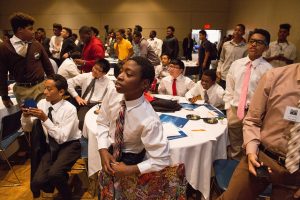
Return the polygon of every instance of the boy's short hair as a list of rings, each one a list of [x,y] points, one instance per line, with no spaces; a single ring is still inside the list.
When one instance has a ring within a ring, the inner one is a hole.
[[[131,60],[136,62],[141,68],[141,79],[145,79],[149,80],[150,85],[153,81],[155,76],[155,72],[154,67],[148,59],[140,56],[136,56],[131,58],[127,59],[130,60]]]
[[[200,34],[207,36],[207,32],[204,30],[200,30],[199,33]]]
[[[20,28],[24,28],[28,26],[32,26],[33,25],[35,21],[34,18],[29,15],[28,15],[24,13],[19,12],[12,14],[10,17],[10,23],[14,33],[16,33],[19,27]]]
[[[279,28],[282,29],[284,29],[290,31],[291,25],[287,23],[283,24],[280,24]]]
[[[64,29],[69,33],[69,37],[73,36],[72,35],[72,30],[71,29],[67,27],[63,27],[62,29]]]
[[[54,23],[53,26],[53,28],[56,28],[62,30],[62,25],[58,23]]]
[[[68,88],[68,84],[66,79],[62,75],[56,74],[54,74],[47,77],[48,80],[53,80],[55,83],[55,87],[59,90],[63,89],[64,91],[65,92],[66,92]]]
[[[78,38],[78,35],[74,33],[72,33],[72,37],[76,39]]]
[[[169,60],[170,58],[169,54],[165,53],[162,53],[160,57],[162,58],[163,56],[167,56]]]
[[[168,26],[167,29],[171,29],[172,32],[175,32],[175,30],[174,26]]]
[[[245,33],[246,28],[244,24],[238,24],[235,26],[239,26]]]
[[[183,69],[184,71],[185,66],[183,62],[179,59],[174,59],[170,61],[170,64],[177,65],[181,68],[179,69]]]
[[[270,40],[270,34],[267,30],[263,29],[261,29],[255,28],[257,29],[253,29],[255,30],[251,32],[249,36],[249,40],[251,38],[253,34],[260,34],[264,36],[265,38],[265,42],[266,46],[269,46]]]
[[[86,33],[90,34],[92,31],[92,29],[90,27],[86,26],[82,26],[79,30],[79,34],[86,34]]]
[[[95,27],[92,26],[90,27],[96,36],[100,35],[99,34],[99,30]]]
[[[73,52],[70,54],[70,56],[73,60],[74,59],[80,59],[81,57],[81,52],[77,51]]]
[[[45,29],[43,28],[37,28],[37,31],[41,31],[41,32],[45,33]]]
[[[96,59],[95,65],[99,65],[102,69],[104,73],[107,73],[110,69],[110,64],[108,60],[104,59],[98,59],[97,61]]]
[[[216,81],[217,76],[216,75],[216,71],[212,69],[208,69],[210,70],[205,70],[203,73],[203,75],[210,77],[212,81]]]
[[[151,31],[153,34],[155,38],[157,36],[157,32],[154,30]]]
[[[138,25],[135,25],[135,30],[139,32],[142,32],[143,30],[142,26]]]

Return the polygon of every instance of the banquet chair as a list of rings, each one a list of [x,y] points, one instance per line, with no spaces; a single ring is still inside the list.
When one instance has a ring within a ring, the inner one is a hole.
[[[123,199],[121,200],[146,199],[150,200],[153,199],[186,199],[186,192],[187,182],[185,176],[184,164],[180,164],[178,165],[164,168],[163,170],[157,172],[153,172],[140,175],[125,176],[121,178],[116,181],[112,176],[108,175],[101,170],[99,174],[100,200]]]
[[[215,177],[212,182],[212,189],[215,189],[216,193],[217,191],[218,196],[222,194],[221,193],[227,190],[230,180],[235,169],[239,163],[240,162],[236,160],[232,160],[221,159],[214,161],[213,166],[215,174]],[[271,196],[272,187],[271,183],[259,196],[259,198],[266,198]]]
[[[14,113],[3,117],[1,122],[0,139],[0,151],[3,158],[7,163],[10,169],[13,173],[17,181],[17,182],[7,185],[2,185],[0,186],[7,187],[20,186],[21,184],[20,180],[8,159],[7,154],[6,156],[6,151],[12,143],[16,141],[17,139],[23,132],[21,128],[21,122],[20,120],[22,112],[18,111]]]

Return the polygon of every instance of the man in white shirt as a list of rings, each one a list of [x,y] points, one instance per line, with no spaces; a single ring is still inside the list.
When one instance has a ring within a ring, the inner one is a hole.
[[[226,80],[226,88],[224,97],[225,107],[227,111],[228,125],[228,131],[230,143],[231,144],[229,156],[235,159],[240,160],[243,155],[242,147],[243,141],[243,132],[242,130],[243,126],[242,121],[248,109],[253,94],[256,88],[258,82],[263,74],[272,67],[269,63],[264,60],[262,56],[263,52],[268,49],[268,47],[270,40],[270,35],[268,31],[261,29],[255,29],[252,34],[248,42],[248,56],[244,58],[234,61],[231,66],[228,73]]]
[[[184,97],[187,91],[188,91],[196,84],[190,78],[183,76],[183,72],[185,67],[183,62],[182,61],[178,59],[174,59],[173,61],[172,59],[169,65],[169,71],[170,75],[162,79],[159,85],[158,89],[158,93],[176,96],[180,96]]]
[[[25,131],[32,131],[31,136],[32,149],[31,164],[31,188],[34,198],[39,198],[41,190],[49,191],[54,189],[52,186],[57,188],[63,199],[72,199],[71,191],[68,185],[68,172],[80,156],[81,152],[81,146],[79,140],[81,136],[81,132],[78,128],[78,119],[76,113],[76,108],[70,103],[64,100],[63,97],[68,87],[66,79],[60,75],[56,74],[50,76],[45,82],[45,88],[44,92],[46,99],[39,101],[36,108],[31,107],[27,108],[23,107],[22,110],[23,112],[21,120],[22,126]]]
[[[161,60],[161,64],[155,67],[155,79],[156,77],[158,84],[161,80],[161,79],[165,77],[170,75],[168,70],[168,66],[169,66],[171,59],[170,61],[169,55],[165,54],[162,54],[160,58]]]
[[[61,64],[60,59],[60,53],[63,42],[63,37],[61,36],[62,26],[61,24],[55,23],[53,25],[53,31],[54,35],[51,37],[49,45],[50,46],[49,49],[51,54],[51,58],[54,59],[58,66]]]
[[[115,89],[111,91],[105,98],[102,104],[101,111],[97,119],[98,126],[96,135],[102,166],[102,170],[106,173],[115,177],[119,177],[137,174],[142,174],[161,170],[170,164],[169,146],[167,138],[164,136],[161,122],[159,118],[148,101],[144,97],[143,93],[149,88],[154,78],[154,68],[148,60],[142,57],[132,57],[123,66],[116,82]],[[122,138],[120,140],[120,134]]]
[[[155,30],[152,30],[149,35],[150,38],[148,39],[147,40],[150,45],[154,50],[157,56],[160,57],[162,52],[162,46],[163,42],[162,40],[157,38],[156,36],[157,34]]]
[[[193,103],[200,99],[207,101],[206,103],[208,103],[218,108],[222,108],[224,105],[223,97],[225,92],[223,88],[221,86],[216,83],[216,75],[215,70],[208,70],[204,71],[202,76],[201,81],[198,81],[191,90],[188,91],[185,95],[186,99]]]
[[[224,43],[222,49],[218,63],[217,72],[217,78],[219,82],[219,83],[225,90],[226,82],[226,77],[233,61],[247,56],[248,52],[247,51],[247,46],[243,37],[245,33],[245,26],[242,24],[237,24],[234,30],[233,35],[233,39]]]
[[[78,111],[79,124],[79,128],[82,130],[83,125],[85,116],[89,109],[102,101],[107,92],[114,88],[114,84],[106,75],[110,68],[110,63],[105,59],[97,60],[95,64],[92,69],[92,72],[86,73],[81,74],[68,80],[68,84],[69,86],[68,91],[70,94],[76,101],[79,106]],[[78,85],[82,90],[81,97],[75,89]]]
[[[296,51],[296,46],[292,43],[287,41],[287,37],[289,36],[291,25],[289,24],[280,24],[279,29],[278,36],[278,40],[276,41],[271,42],[268,51],[266,51],[264,55],[266,60],[274,67],[279,67],[294,63],[297,54]]]
[[[80,59],[81,57],[81,53],[77,51],[74,52],[70,54],[70,58],[65,59],[58,69],[57,75],[58,74],[59,74],[65,77],[67,80],[76,76],[80,74],[80,71],[75,63],[73,59]]]

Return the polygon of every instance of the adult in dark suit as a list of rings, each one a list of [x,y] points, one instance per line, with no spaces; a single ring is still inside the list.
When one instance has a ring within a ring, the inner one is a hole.
[[[48,55],[49,58],[51,54],[49,50],[50,44],[49,46],[50,40],[50,38],[46,37],[46,33],[44,28],[38,28],[37,31],[37,41],[41,43]]]
[[[183,55],[186,59],[187,60],[192,60],[192,54],[194,42],[192,38],[191,39],[191,35],[193,34],[189,33],[186,38],[184,38],[182,46],[183,50]]]

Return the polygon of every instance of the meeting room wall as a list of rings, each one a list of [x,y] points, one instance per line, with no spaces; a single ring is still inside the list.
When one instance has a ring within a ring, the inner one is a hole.
[[[236,24],[241,23],[245,24],[247,27],[247,31],[253,30],[255,28],[263,28],[269,31],[271,35],[271,41],[277,40],[277,35],[279,28],[279,24],[286,23],[290,23],[292,27],[290,31],[290,35],[288,38],[288,40],[296,45],[297,49],[297,62],[300,62],[300,14],[299,16],[300,1],[298,0],[256,0],[249,1],[243,0],[230,0],[229,5],[228,25],[227,30],[232,29]]]
[[[95,26],[99,29],[102,36],[104,35],[104,25],[108,24],[110,27],[115,29],[131,27],[132,28],[137,24],[141,25],[144,29],[142,34],[147,38],[151,30],[156,30],[159,38],[164,38],[166,33],[166,26],[173,25],[176,29],[175,34],[180,41],[186,36],[191,28],[198,29],[202,28],[204,24],[211,24],[212,29],[224,29],[227,27],[228,5],[229,0],[205,0],[138,0],[87,0],[72,0],[68,1],[56,0],[45,1],[39,0],[11,0],[5,2],[5,7],[0,6],[0,28],[1,30],[10,28],[8,20],[9,15],[16,11],[20,11],[28,13],[36,18],[35,28],[44,27],[47,31],[48,36],[52,36],[52,25],[54,21],[60,23],[64,26],[72,28],[76,33],[81,25]]]

